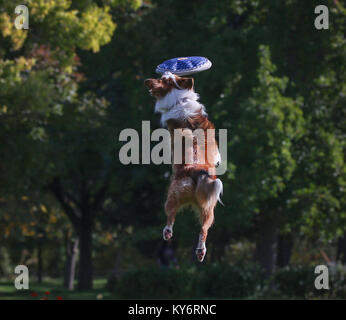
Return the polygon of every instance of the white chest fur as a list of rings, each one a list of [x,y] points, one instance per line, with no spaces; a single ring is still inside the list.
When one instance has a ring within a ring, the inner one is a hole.
[[[163,126],[166,125],[166,121],[170,119],[184,120],[192,117],[197,115],[201,113],[205,116],[207,115],[205,108],[202,104],[198,102],[199,95],[192,90],[180,90],[174,88],[165,97],[158,100],[155,105],[155,112],[161,113],[161,123]]]

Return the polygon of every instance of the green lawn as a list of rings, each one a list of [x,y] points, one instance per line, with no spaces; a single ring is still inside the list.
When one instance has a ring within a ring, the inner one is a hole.
[[[46,297],[50,300],[56,300],[58,296],[65,300],[85,300],[108,299],[116,299],[116,296],[104,289],[106,282],[106,278],[96,279],[93,282],[93,290],[83,292],[73,291],[68,291],[62,287],[62,279],[44,279],[41,284],[33,281],[29,283],[29,290],[17,290],[14,286],[14,281],[0,281],[0,300],[38,300]],[[37,293],[37,296],[32,296],[33,293]],[[49,295],[45,294],[48,290]]]

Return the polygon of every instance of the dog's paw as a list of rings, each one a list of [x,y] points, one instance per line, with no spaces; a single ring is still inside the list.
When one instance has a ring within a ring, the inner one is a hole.
[[[173,232],[172,227],[166,226],[163,230],[163,238],[164,240],[168,240],[172,238],[173,234]]]
[[[203,262],[203,261],[206,254],[206,250],[207,252],[206,248],[197,248],[195,252],[196,254],[196,256],[199,262]]]

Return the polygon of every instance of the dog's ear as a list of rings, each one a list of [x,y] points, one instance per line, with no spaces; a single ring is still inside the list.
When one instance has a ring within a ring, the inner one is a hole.
[[[186,89],[191,90],[194,86],[194,79],[192,78],[187,78],[179,77],[177,80],[178,85],[183,88]]]
[[[153,85],[155,81],[155,79],[146,79],[144,82],[144,83],[147,87],[149,90],[153,88]]]

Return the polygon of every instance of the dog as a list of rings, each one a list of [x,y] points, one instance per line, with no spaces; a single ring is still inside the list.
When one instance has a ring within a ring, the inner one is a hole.
[[[198,260],[203,261],[207,250],[205,245],[209,229],[214,221],[214,210],[218,201],[222,203],[220,197],[223,191],[223,183],[215,176],[215,168],[219,165],[221,160],[215,136],[209,137],[208,129],[215,129],[213,124],[209,120],[204,106],[199,101],[199,96],[194,90],[194,78],[181,77],[166,71],[160,79],[146,79],[144,83],[152,96],[156,98],[155,111],[161,114],[161,124],[169,129],[171,137],[171,142],[174,160],[176,151],[174,147],[174,134],[179,133],[183,140],[182,147],[185,151],[181,153],[181,163],[173,163],[172,167],[173,171],[165,205],[165,212],[167,216],[167,223],[163,230],[163,240],[171,239],[173,235],[173,227],[177,212],[185,206],[191,206],[198,214],[201,224],[198,244],[195,252]],[[198,142],[194,134],[195,130],[203,135],[202,144]],[[193,143],[187,144],[187,138],[192,139]]]

